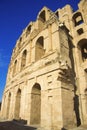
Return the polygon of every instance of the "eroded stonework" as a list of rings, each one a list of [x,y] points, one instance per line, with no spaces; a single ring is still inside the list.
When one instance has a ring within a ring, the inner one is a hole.
[[[81,125],[87,124],[87,0],[81,0],[78,6],[78,10],[75,12],[73,12],[71,6],[67,5],[61,9],[59,9],[53,12],[49,9],[45,7],[40,11],[35,22],[30,22],[28,26],[24,30],[20,37],[17,41],[14,49],[12,55],[10,63],[8,70],[7,79],[2,101],[1,116],[4,119],[9,119],[7,120],[16,119],[23,119],[28,121],[26,122],[30,125],[38,126],[38,129],[49,130],[60,130],[63,128],[70,128]]]

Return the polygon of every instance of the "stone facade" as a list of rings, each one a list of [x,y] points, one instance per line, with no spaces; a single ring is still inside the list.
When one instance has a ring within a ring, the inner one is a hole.
[[[75,12],[73,12],[71,6],[67,5],[61,9],[59,9],[53,12],[49,9],[45,7],[40,11],[35,22],[30,22],[28,26],[24,30],[20,37],[17,41],[14,49],[12,55],[10,63],[8,70],[7,79],[2,101],[1,115],[3,119],[22,119],[27,120],[28,125],[33,125],[38,126],[39,129],[50,130],[60,130],[63,128],[68,128],[77,126],[87,124],[87,0],[81,0],[78,6],[78,10]]]

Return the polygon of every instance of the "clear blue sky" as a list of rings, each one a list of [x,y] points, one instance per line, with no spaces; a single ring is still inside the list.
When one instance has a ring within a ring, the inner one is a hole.
[[[75,11],[77,8],[77,3],[81,0],[0,0],[0,100],[1,102],[3,92],[4,90],[6,79],[7,72],[9,63],[10,63],[10,59],[13,47],[15,46],[16,41],[22,32],[23,29],[27,26],[29,22],[35,20],[39,11],[40,11],[43,6],[47,6],[49,8],[54,11],[56,11],[56,9],[61,8],[67,4],[70,4],[73,8]]]

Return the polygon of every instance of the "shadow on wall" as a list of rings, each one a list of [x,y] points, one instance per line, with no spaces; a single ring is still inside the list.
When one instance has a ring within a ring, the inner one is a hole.
[[[0,130],[36,130],[37,128],[29,126],[26,126],[22,124],[19,123],[21,122],[10,121],[6,121],[4,122],[0,122]]]
[[[82,125],[81,124],[80,114],[79,109],[79,97],[76,93],[77,89],[77,87],[75,83],[76,83],[75,78],[76,76],[74,63],[73,50],[74,46],[71,39],[67,39],[69,40],[69,48],[70,52],[69,50],[69,55],[71,62],[73,75],[72,76],[72,82],[74,86],[74,99],[73,97],[74,103],[74,109],[76,117],[77,125],[78,126]]]
[[[75,94],[74,101],[74,109],[76,117],[77,125],[78,126],[82,125],[81,124],[80,114],[79,109],[79,96]]]
[[[63,128],[60,130],[68,130],[64,128]]]

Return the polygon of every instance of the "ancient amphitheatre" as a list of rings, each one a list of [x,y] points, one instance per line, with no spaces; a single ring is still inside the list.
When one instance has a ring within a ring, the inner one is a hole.
[[[60,9],[58,9],[54,12],[44,6],[37,16],[36,21],[30,22],[18,39],[12,54],[11,60],[9,65],[6,84],[2,101],[1,116],[3,120],[11,120],[15,119],[17,120],[21,119],[26,120],[28,125],[37,126],[39,130],[60,130],[64,128],[66,129],[83,125],[87,125],[87,0],[81,0],[78,4],[78,10],[73,13],[71,6],[67,5]]]

